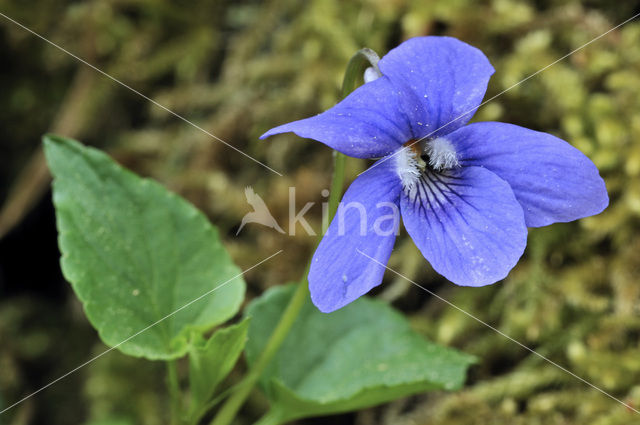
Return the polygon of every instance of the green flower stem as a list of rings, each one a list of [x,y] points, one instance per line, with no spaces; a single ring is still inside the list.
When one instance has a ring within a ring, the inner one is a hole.
[[[227,400],[211,423],[211,425],[226,425],[230,424],[240,408],[243,404],[262,374],[264,370],[275,354],[286,337],[297,316],[305,302],[308,295],[308,286],[305,279],[297,285],[297,289],[284,312],[276,328],[272,334],[264,350],[249,372],[238,386],[236,392]]]
[[[363,48],[357,52],[350,60],[347,66],[342,86],[342,98],[346,97],[355,90],[362,80],[364,72],[367,67],[373,67],[377,74],[381,75],[378,66],[379,57],[376,52],[368,48]],[[330,220],[334,217],[338,207],[344,182],[344,172],[346,156],[338,151],[334,151],[334,172],[331,185],[329,203],[329,216]]]
[[[281,422],[281,418],[279,415],[279,413],[272,410],[270,410],[255,423],[254,425],[279,425]]]
[[[201,421],[202,417],[225,399],[232,393],[236,390],[238,384],[237,384],[226,389],[220,393],[213,399],[208,402],[202,406],[190,415],[190,420],[189,425],[198,425]]]
[[[363,76],[366,68],[371,67],[375,70],[378,75],[381,75],[378,66],[379,57],[376,52],[368,48],[363,48],[353,55],[348,64],[343,81],[342,90],[342,98],[346,97],[353,91],[354,91],[361,81],[363,81]]]
[[[177,366],[177,360],[171,360],[167,362],[167,383],[170,397],[171,425],[178,425],[182,423],[181,398],[181,394],[178,377]]]
[[[329,223],[336,214],[340,199],[344,182],[344,171],[346,159],[345,155],[337,151],[334,151],[334,171],[333,173],[330,191],[330,196],[328,201],[329,207]]]
[[[249,372],[238,385],[236,390],[220,409],[210,425],[230,425],[237,413],[244,403],[267,366],[282,344],[298,316],[309,295],[307,276],[312,262],[308,262],[303,277],[271,336],[265,348]],[[363,73],[368,66],[372,66],[378,72],[377,63],[379,59],[376,53],[369,49],[362,49],[355,54],[348,63],[342,87],[342,97],[344,98],[354,90],[362,79]],[[345,155],[335,151],[334,162],[334,169],[329,200],[329,218],[332,219],[337,210],[342,193],[344,181]],[[272,417],[267,423],[277,423]],[[269,414],[264,418],[269,418]]]

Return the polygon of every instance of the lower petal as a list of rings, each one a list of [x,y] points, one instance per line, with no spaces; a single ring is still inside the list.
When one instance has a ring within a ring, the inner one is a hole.
[[[400,216],[398,200],[401,189],[400,181],[391,165],[392,161],[383,161],[359,176],[347,190],[341,202],[335,217],[313,256],[308,278],[312,302],[323,312],[330,312],[338,309],[360,297],[381,283],[385,268],[367,258],[373,258],[383,264],[387,263],[394,245],[399,224]]]
[[[465,286],[481,286],[491,284],[504,278],[515,265],[525,249],[527,234],[523,212],[508,183],[489,171],[479,167],[465,167],[437,174],[429,172],[425,173],[410,193],[401,194],[400,206],[405,227],[422,253],[436,271],[454,283]]]

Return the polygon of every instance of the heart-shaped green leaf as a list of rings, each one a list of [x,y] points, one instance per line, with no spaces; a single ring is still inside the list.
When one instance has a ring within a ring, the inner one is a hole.
[[[191,395],[191,414],[194,423],[206,412],[203,408],[213,395],[217,386],[231,371],[246,344],[249,319],[245,319],[241,322],[223,329],[217,330],[209,340],[205,340],[201,335],[195,335],[189,353],[189,376]]]
[[[107,345],[114,346],[129,355],[154,359],[170,359],[179,357],[187,353],[189,336],[193,331],[202,332],[208,330],[235,315],[244,297],[245,285],[240,273],[221,243],[217,231],[195,207],[152,180],[141,178],[118,165],[102,152],[58,136],[46,135],[44,139],[47,161],[54,177],[53,196],[56,212],[63,273],[82,302],[88,318]]]
[[[344,412],[363,408],[428,390],[451,390],[459,388],[464,382],[467,368],[475,360],[472,356],[429,342],[412,330],[404,317],[385,304],[371,299],[361,298],[348,306],[329,314],[321,313],[308,301],[283,344],[263,375],[261,383],[271,403],[271,410],[265,423],[281,423],[299,418]],[[269,336],[276,325],[292,294],[293,286],[273,288],[248,307],[246,314],[252,318],[246,352],[249,363],[254,362],[263,349]]]

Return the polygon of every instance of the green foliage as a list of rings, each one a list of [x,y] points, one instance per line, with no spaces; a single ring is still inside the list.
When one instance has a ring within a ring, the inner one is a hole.
[[[237,312],[244,295],[244,281],[220,242],[217,231],[197,209],[151,180],[142,179],[113,162],[107,155],[71,140],[49,135],[44,138],[47,159],[54,178],[54,204],[56,208],[63,272],[83,304],[87,316],[106,344],[116,347],[126,354],[154,359],[172,359],[184,355],[189,349],[188,337],[194,331],[203,332],[228,319]]]
[[[245,319],[241,323],[218,330],[207,340],[196,334],[189,350],[189,377],[191,396],[191,405],[190,416],[195,419],[202,416],[204,408],[213,395],[215,390],[220,383],[229,373],[237,361],[246,344],[250,319]]]
[[[268,423],[281,423],[298,418],[356,410],[405,396],[435,389],[454,390],[464,383],[466,369],[473,361],[472,357],[427,341],[412,330],[404,317],[379,301],[363,298],[346,307],[330,314],[322,314],[308,300],[290,332],[260,380],[272,404]],[[294,286],[281,286],[268,291],[247,308],[246,315],[252,318],[246,350],[248,362],[252,363],[261,352],[293,293]]]

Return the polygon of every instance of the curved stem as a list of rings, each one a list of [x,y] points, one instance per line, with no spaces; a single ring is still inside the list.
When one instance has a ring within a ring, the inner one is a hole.
[[[382,75],[377,65],[380,59],[376,52],[368,48],[363,48],[354,54],[348,63],[342,86],[342,98],[346,97],[358,87],[363,81],[364,72],[370,65],[378,75]],[[337,210],[340,198],[340,196],[332,196],[335,194],[341,194],[344,180],[344,171],[346,156],[338,151],[334,151],[334,172],[330,191],[329,206],[329,220],[333,218]]]
[[[179,385],[179,381],[177,369],[177,360],[171,360],[167,362],[167,382],[170,398],[171,420],[171,425],[176,425],[180,424],[182,420],[181,403],[181,394]]]
[[[225,403],[214,418],[210,425],[230,425],[237,413],[244,403],[266,368],[284,341],[306,301],[309,294],[307,277],[311,263],[311,259],[305,270],[303,277],[298,285],[294,294],[269,339],[265,348],[249,372],[237,386],[237,390],[233,394]],[[373,50],[364,48],[357,52],[348,63],[343,82],[342,91],[343,98],[352,92],[362,80],[365,69],[370,65],[379,73],[377,65],[379,57]],[[329,200],[329,219],[331,220],[337,211],[344,183],[345,156],[341,153],[335,151],[334,167]],[[270,424],[277,423],[275,417],[267,414],[263,420]]]
[[[281,423],[281,420],[277,413],[276,413],[272,410],[270,410],[255,423],[254,425],[277,425]]]
[[[378,67],[379,57],[376,52],[368,48],[363,48],[355,53],[350,60],[346,69],[342,87],[342,99],[351,94],[363,79],[364,71],[370,66],[375,70],[378,75],[382,75]]]
[[[337,151],[334,151],[334,170],[331,183],[330,192],[330,196],[328,201],[329,207],[329,223],[336,214],[339,205],[340,197],[344,183],[344,171],[346,159],[345,155]]]
[[[196,425],[200,423],[203,416],[208,412],[214,407],[220,403],[236,390],[239,384],[236,384],[226,389],[219,394],[213,399],[197,410],[190,415],[190,420],[189,425]]]
[[[245,401],[262,374],[264,370],[282,344],[306,300],[308,293],[308,286],[305,279],[298,284],[295,292],[270,338],[264,350],[249,372],[238,386],[236,392],[227,400],[211,423],[211,425],[226,425],[230,424],[237,412]]]

